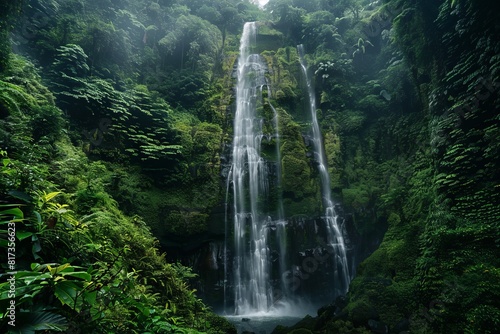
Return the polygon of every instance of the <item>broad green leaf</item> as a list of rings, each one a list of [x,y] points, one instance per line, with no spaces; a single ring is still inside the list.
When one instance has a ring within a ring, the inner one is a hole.
[[[25,220],[23,219],[19,218],[21,219],[15,219],[0,221],[0,225],[4,225],[10,223],[22,222]]]
[[[33,202],[33,198],[29,195],[24,192],[15,190],[12,190],[8,192],[9,195],[13,197],[21,200],[25,202],[26,203],[31,203]]]
[[[15,293],[16,297],[19,297],[24,296],[28,294],[38,294],[39,291],[43,289],[43,286],[34,284],[36,285],[22,286],[16,286]],[[4,286],[4,284],[0,285],[0,300],[5,300],[9,299],[10,301],[9,294],[10,292],[8,282],[7,283],[7,287]]]
[[[30,265],[32,271],[41,271],[52,266],[56,266],[58,264],[56,263],[46,263],[44,264],[32,263],[31,266]]]
[[[19,299],[17,304],[26,303],[31,303],[34,297],[40,293],[43,288],[42,286],[38,286],[33,288],[30,293],[24,293]]]
[[[43,274],[41,272],[27,271],[18,271],[15,276],[17,280],[25,278],[23,277],[38,276]]]
[[[17,230],[16,233],[16,237],[21,241],[33,235],[33,232],[25,231],[21,231]]]
[[[91,314],[92,320],[95,321],[104,317],[104,312],[100,311],[100,310],[95,308],[91,308],[90,312]]]
[[[74,270],[74,269],[69,262],[65,264],[61,265],[56,268],[53,268],[56,270],[53,273],[54,274],[66,272],[73,272]],[[52,269],[51,272],[52,273]]]
[[[49,201],[61,193],[62,192],[51,192],[53,193],[46,194],[45,193],[43,197],[42,197],[45,202],[48,202]]]
[[[41,258],[37,253],[41,251],[41,245],[39,240],[37,239],[35,239],[33,244],[32,247],[32,254],[36,260]],[[35,236],[34,234],[33,236]]]
[[[95,304],[97,295],[97,291],[92,291],[94,292],[84,293],[84,299],[88,304],[93,305]]]
[[[71,272],[69,273],[64,273],[63,276],[65,277],[69,276],[82,279],[86,281],[91,281],[92,277],[91,275],[86,272]]]
[[[66,318],[58,314],[50,312],[44,311],[39,312],[20,312],[16,314],[16,332],[23,333],[34,333],[37,331],[47,331],[47,330],[60,332],[65,331],[68,327]]]
[[[34,211],[35,217],[36,215],[37,223],[40,224],[41,224],[42,220],[40,213],[36,211]]]
[[[80,287],[71,281],[64,280],[59,282],[55,285],[54,295],[60,300],[62,304],[65,304],[73,308],[77,294],[77,291],[79,291],[82,289]]]
[[[26,285],[30,285],[33,282],[39,280],[45,280],[52,277],[51,276],[49,273],[45,273],[40,275],[34,276],[29,276],[24,279],[24,281]]]
[[[13,209],[4,210],[0,212],[0,216],[14,215],[16,218],[20,219],[24,217],[23,211],[18,208],[11,208]]]

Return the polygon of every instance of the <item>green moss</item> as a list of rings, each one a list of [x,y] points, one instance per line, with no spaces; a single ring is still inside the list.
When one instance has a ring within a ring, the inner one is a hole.
[[[340,136],[332,131],[334,130],[329,130],[324,133],[324,144],[325,152],[327,159],[328,170],[330,177],[331,184],[331,188],[339,188],[341,185],[340,179],[341,177],[342,160],[341,162],[341,147]]]
[[[352,321],[354,325],[362,325],[367,323],[371,319],[377,318],[377,312],[374,307],[372,303],[365,299],[361,299],[357,300],[351,300],[346,310],[349,312],[349,317]]]
[[[257,53],[267,50],[275,50],[283,46],[285,38],[283,34],[279,31],[270,27],[270,25],[263,24],[259,24],[258,28],[258,32],[257,39],[258,40]]]
[[[296,116],[296,110],[299,103],[299,99],[301,95],[300,88],[298,85],[298,78],[300,74],[299,69],[298,56],[295,48],[287,47],[286,48],[270,49],[276,51],[266,51],[262,53],[262,55],[266,61],[269,71],[267,75],[269,82],[270,80],[273,103],[275,107],[279,107],[285,108],[290,113]]]
[[[222,134],[222,130],[219,125],[203,122],[193,128],[192,133],[193,153],[196,154],[197,162],[204,163],[218,163],[219,159],[218,154],[221,150]]]
[[[283,188],[285,192],[292,193],[295,198],[300,198],[304,197],[304,194],[310,192],[311,175],[309,166],[308,166],[307,162],[302,159],[296,157],[292,155],[285,155],[282,159],[282,164]]]
[[[290,115],[280,108],[278,110],[280,119],[281,141],[280,143],[283,200],[287,216],[291,216],[309,214],[317,214],[321,202],[318,196],[319,187],[316,175],[309,162],[310,160],[307,156],[307,150],[302,137],[300,126],[294,121]]]
[[[299,199],[284,198],[283,203],[284,209],[285,207],[285,212],[288,217],[301,216],[299,217],[310,216],[315,216],[321,214],[321,202],[319,197],[311,195],[307,197]]]

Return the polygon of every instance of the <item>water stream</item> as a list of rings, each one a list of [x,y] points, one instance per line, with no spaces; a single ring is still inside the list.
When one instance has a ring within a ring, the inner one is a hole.
[[[315,159],[318,166],[321,183],[322,199],[325,212],[325,217],[327,224],[327,242],[330,249],[329,252],[332,256],[334,263],[334,279],[332,283],[332,289],[335,289],[335,296],[344,295],[347,291],[350,281],[350,277],[343,234],[338,223],[338,217],[331,196],[331,184],[328,172],[325,153],[323,145],[322,136],[317,118],[316,100],[315,94],[307,68],[304,55],[305,54],[303,45],[297,45],[302,71],[307,85],[309,104],[309,110],[311,114],[312,124],[312,139]]]

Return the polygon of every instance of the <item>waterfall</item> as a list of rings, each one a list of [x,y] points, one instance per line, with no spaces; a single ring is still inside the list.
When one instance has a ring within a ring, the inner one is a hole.
[[[331,191],[330,178],[328,172],[326,160],[326,156],[323,145],[322,138],[316,114],[316,102],[315,93],[311,83],[304,57],[304,49],[302,44],[297,46],[301,67],[307,85],[309,104],[309,110],[311,114],[312,122],[312,139],[314,151],[314,155],[318,166],[321,184],[323,207],[325,211],[325,219],[327,223],[327,243],[334,262],[334,280],[333,285],[336,291],[336,295],[343,295],[347,292],[350,280],[344,237],[337,222],[338,216],[335,211],[334,204],[331,197]]]
[[[261,154],[261,142],[263,138],[263,119],[257,115],[257,109],[262,103],[262,89],[266,84],[264,63],[259,55],[250,53],[256,39],[256,22],[245,23],[240,43],[240,54],[238,62],[236,94],[236,110],[234,122],[232,181],[234,201],[234,279],[235,313],[240,314],[267,311],[273,302],[270,281],[270,252],[268,246],[268,225],[272,219],[262,209],[268,195],[268,171],[266,163]]]
[[[331,197],[330,183],[320,131],[316,116],[315,100],[303,57],[303,50],[299,47],[301,64],[307,82],[312,119],[313,145],[320,176],[324,214],[321,221],[326,222],[321,229],[322,236],[326,235],[326,244],[314,248],[319,229],[315,222],[304,227],[301,221],[294,220],[290,222],[286,220],[283,200],[280,143],[279,112],[270,104],[271,90],[266,78],[267,65],[261,56],[252,51],[256,42],[257,26],[256,22],[247,22],[244,26],[240,42],[240,52],[237,65],[236,99],[231,167],[228,173],[226,188],[226,212],[225,221],[226,239],[224,245],[224,310],[228,304],[228,296],[232,293],[234,297],[234,315],[271,314],[305,314],[305,307],[310,297],[320,300],[322,295],[318,288],[320,282],[330,282],[333,273],[332,290],[323,297],[345,295],[350,280],[343,237]],[[228,250],[229,223],[233,223],[232,248]],[[319,268],[324,259],[333,262],[333,266],[329,264]],[[229,209],[229,194],[231,194],[233,206]]]
[[[228,232],[228,205],[229,189],[232,172],[232,169],[231,169],[227,178],[226,187],[226,194],[224,206],[224,211],[225,215],[224,220],[224,242],[223,265],[224,269],[223,278],[223,308],[225,313],[227,306],[227,294],[228,272],[228,246],[227,242]]]

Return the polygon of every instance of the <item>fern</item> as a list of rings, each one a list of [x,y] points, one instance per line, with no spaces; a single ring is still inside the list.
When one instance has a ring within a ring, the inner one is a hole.
[[[31,106],[36,106],[38,105],[37,101],[27,94],[26,94],[22,88],[16,85],[0,80],[0,102],[6,110],[8,114],[20,115],[24,114],[23,113],[22,109]]]
[[[69,325],[67,319],[60,315],[56,313],[47,310],[42,311],[24,312],[18,312],[16,315],[16,331],[19,331],[19,333],[34,333],[37,331],[46,331],[63,332],[68,329]]]

